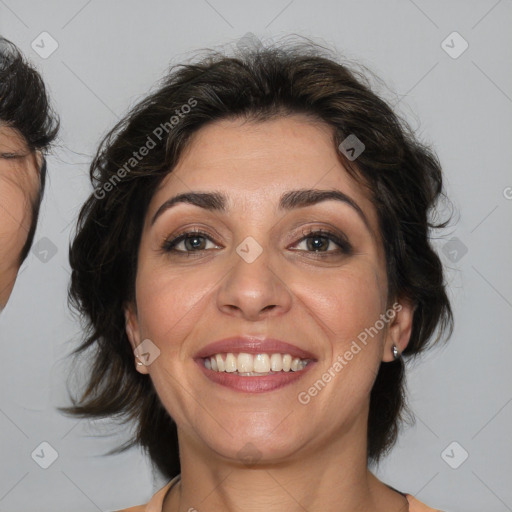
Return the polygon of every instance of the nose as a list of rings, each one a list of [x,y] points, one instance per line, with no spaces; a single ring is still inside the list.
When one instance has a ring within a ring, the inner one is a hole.
[[[267,250],[264,250],[254,261],[248,262],[234,252],[232,266],[228,271],[219,289],[217,297],[218,306],[222,313],[251,321],[255,321],[284,314],[290,308],[292,301],[292,294],[279,270],[272,267]]]

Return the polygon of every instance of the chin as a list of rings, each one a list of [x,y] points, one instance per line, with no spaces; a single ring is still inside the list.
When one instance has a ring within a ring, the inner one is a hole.
[[[275,418],[269,416],[267,421],[258,421],[254,416],[258,413],[246,414],[243,420],[239,419],[233,423],[225,420],[220,425],[215,422],[215,426],[211,425],[211,428],[206,428],[204,432],[196,432],[213,451],[219,455],[228,459],[241,462],[247,465],[260,464],[265,462],[274,463],[288,458],[301,448],[304,443],[304,432],[299,435],[297,429],[289,430],[285,427],[282,414]]]

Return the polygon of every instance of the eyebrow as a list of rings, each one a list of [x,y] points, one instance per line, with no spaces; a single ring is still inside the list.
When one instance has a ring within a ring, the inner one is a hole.
[[[360,206],[350,197],[341,191],[334,189],[330,190],[310,189],[301,189],[284,192],[279,202],[279,210],[289,211],[295,209],[310,206],[324,201],[333,200],[345,203],[349,205],[356,211],[363,221],[370,232],[373,232],[368,220]],[[222,193],[216,192],[190,192],[183,193],[169,199],[162,204],[152,218],[150,226],[154,224],[158,217],[171,208],[178,204],[183,203],[191,204],[207,210],[223,213],[227,211],[228,197]]]
[[[30,155],[30,152],[12,151],[1,151],[0,149],[0,157],[1,159],[10,160],[20,160],[25,158]]]

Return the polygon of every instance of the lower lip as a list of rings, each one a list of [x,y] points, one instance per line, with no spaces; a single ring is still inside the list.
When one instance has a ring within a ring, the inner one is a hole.
[[[199,358],[196,362],[206,377],[216,383],[234,390],[250,393],[259,393],[271,391],[284,387],[300,379],[315,365],[315,361],[311,361],[305,368],[299,371],[280,372],[273,375],[259,376],[248,376],[242,377],[235,373],[219,372],[208,369],[204,366],[204,360]]]

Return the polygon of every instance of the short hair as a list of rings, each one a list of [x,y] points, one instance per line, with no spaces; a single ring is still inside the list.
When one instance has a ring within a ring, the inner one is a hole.
[[[25,244],[20,254],[19,260],[20,266],[26,258],[31,247],[36,230],[40,207],[44,193],[47,169],[46,159],[44,153],[57,136],[60,121],[51,106],[44,82],[37,70],[28,63],[14,43],[0,36],[0,125],[15,129],[23,138],[31,151],[40,150],[43,154],[43,160],[39,174],[39,189],[37,199],[32,205],[32,220]]]
[[[454,330],[452,312],[445,288],[442,264],[429,239],[429,229],[445,227],[446,223],[435,224],[428,215],[443,192],[441,165],[432,149],[418,141],[405,121],[401,121],[388,104],[374,93],[365,74],[352,66],[338,62],[336,54],[310,41],[294,44],[271,45],[259,49],[243,48],[232,56],[211,50],[198,61],[171,67],[157,89],[136,105],[103,139],[89,170],[94,191],[80,210],[76,234],[70,246],[69,258],[72,271],[69,298],[71,306],[85,318],[87,331],[83,341],[71,355],[92,349],[87,386],[79,401],[72,398],[73,407],[59,408],[64,412],[82,417],[123,416],[138,423],[135,438],[109,453],[119,453],[138,443],[146,450],[161,472],[170,478],[180,472],[176,425],[160,401],[150,378],[136,372],[133,353],[125,330],[124,303],[134,299],[138,249],[148,205],[158,186],[174,168],[193,134],[207,124],[218,120],[239,118],[260,121],[301,113],[328,124],[333,130],[333,144],[336,148],[352,133],[365,144],[365,151],[353,162],[339,150],[339,157],[349,173],[370,190],[377,213],[385,251],[390,299],[401,296],[410,298],[415,305],[411,338],[403,354],[411,356],[418,354],[441,339],[442,332]],[[408,410],[404,387],[404,362],[400,359],[381,365],[371,392],[368,425],[367,461],[376,463],[395,443],[400,421]],[[143,159],[132,158],[134,150],[147,145],[150,138],[155,145]]]

